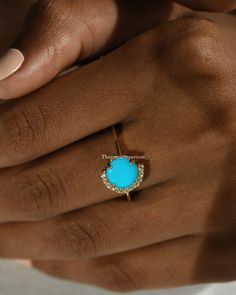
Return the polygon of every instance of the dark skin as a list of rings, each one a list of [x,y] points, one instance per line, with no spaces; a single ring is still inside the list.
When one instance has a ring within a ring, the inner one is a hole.
[[[131,38],[154,26],[167,21],[188,16],[192,13],[192,9],[216,11],[226,11],[236,8],[236,0],[190,0],[192,1],[178,0],[174,1],[168,0],[128,0],[40,0],[33,6],[28,15],[22,34],[19,39],[15,42],[14,47],[19,48],[25,56],[25,61],[22,67],[11,77],[0,82],[0,98],[13,98],[21,96],[31,92],[51,81],[60,71],[74,63],[76,60],[81,61],[103,55],[125,42]],[[3,11],[3,18],[9,14],[9,18],[16,20],[18,19],[14,12],[23,10],[32,4],[35,0],[24,0],[20,1],[12,0],[8,3],[13,7],[4,11],[12,11],[7,13]]]
[[[118,291],[123,291],[180,286],[198,283],[235,280],[236,276],[236,230],[235,175],[236,107],[235,92],[236,88],[235,59],[236,19],[232,16],[220,14],[193,14],[188,17],[163,24],[148,30],[106,56],[50,83],[43,88],[18,100],[8,101],[1,106],[0,129],[0,222],[0,257],[33,259],[35,266],[53,275]],[[100,178],[100,171],[106,164],[101,157],[102,153],[115,154],[115,148],[109,126],[120,123],[119,136],[124,153],[143,153],[150,159],[146,163],[146,177],[132,203],[107,190]]]
[[[214,11],[227,11],[232,9],[236,7],[236,1],[234,0],[223,0],[225,1],[219,0],[207,0],[209,1],[201,0],[176,0],[175,2],[179,3],[179,4],[187,6],[193,9],[200,10],[205,11],[203,10]]]

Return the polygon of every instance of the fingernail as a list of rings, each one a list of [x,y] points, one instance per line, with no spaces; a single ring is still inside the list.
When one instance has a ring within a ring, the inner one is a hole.
[[[1,58],[0,56],[0,81],[1,81],[12,75],[14,73],[20,68],[24,61],[24,56],[21,51],[20,51],[17,49],[11,48],[13,49],[9,49]]]

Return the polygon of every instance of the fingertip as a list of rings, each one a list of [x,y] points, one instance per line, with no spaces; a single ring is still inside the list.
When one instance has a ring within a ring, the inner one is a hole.
[[[54,78],[57,74],[57,69],[54,68],[54,64],[44,56],[42,52],[34,55],[28,52],[25,57],[20,50],[14,48],[14,57],[18,61],[13,61],[10,56],[6,58],[11,60],[3,62],[3,68],[0,61],[0,71],[4,72],[7,67],[7,64],[14,64],[14,70],[12,65],[11,75],[8,68],[8,74],[2,75],[3,79],[0,79],[0,99],[5,100],[19,98],[28,94],[40,88],[46,84]]]
[[[9,90],[7,86],[8,85],[7,81],[16,73],[20,70],[23,64],[24,64],[25,58],[23,54],[20,50],[15,48],[11,48],[1,57],[0,58],[0,99],[4,100],[6,99],[13,98],[10,91]],[[17,85],[15,85],[16,87],[17,89]]]
[[[23,64],[25,59],[23,54],[20,50],[15,48],[10,48],[0,59],[0,81],[2,81],[9,77],[13,74],[18,70],[19,70],[22,65]]]

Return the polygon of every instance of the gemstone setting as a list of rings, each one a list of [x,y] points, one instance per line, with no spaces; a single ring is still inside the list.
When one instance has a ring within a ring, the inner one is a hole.
[[[139,186],[143,180],[144,176],[144,165],[139,163],[140,164],[136,164],[132,159],[131,161],[129,156],[125,156],[121,155],[123,156],[118,156],[113,158],[110,162],[107,168],[102,172],[101,176],[103,181],[107,188],[118,193],[122,194],[126,194],[135,189]]]

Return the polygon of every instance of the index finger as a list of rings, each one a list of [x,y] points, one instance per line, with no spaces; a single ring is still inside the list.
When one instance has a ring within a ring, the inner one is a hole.
[[[96,57],[108,52],[122,44],[126,41],[162,21],[165,16],[169,15],[170,5],[168,3],[160,4],[157,0],[140,1],[136,1],[134,10],[132,3],[128,1],[118,0],[95,1],[97,0],[81,1],[75,1],[63,0],[57,1],[47,0],[37,1],[28,14],[27,22],[21,35],[10,50],[7,51],[0,59],[0,99],[10,99],[20,97],[38,89],[52,80],[60,73],[78,61]]]
[[[0,107],[0,168],[8,167],[24,163],[30,161],[68,145],[117,123],[122,123],[127,117],[130,112],[132,106],[131,97],[137,95],[137,86],[135,83],[135,72],[142,71],[137,66],[136,58],[132,60],[131,54],[126,58],[122,57],[128,52],[122,48],[105,57],[55,80],[43,88],[19,100],[13,100],[3,103]]]

